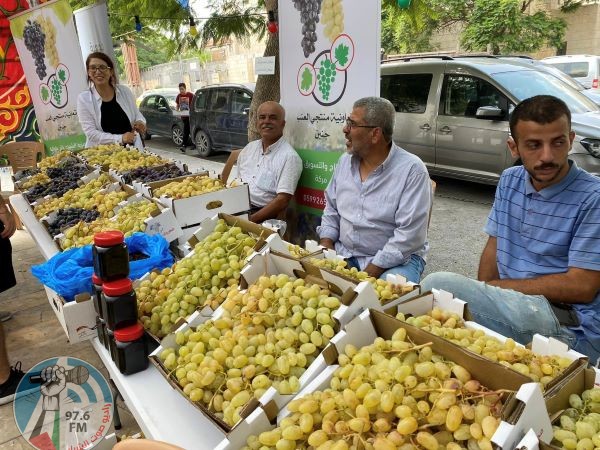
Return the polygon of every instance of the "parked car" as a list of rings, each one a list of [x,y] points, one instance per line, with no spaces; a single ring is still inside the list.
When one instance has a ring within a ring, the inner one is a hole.
[[[599,82],[600,74],[600,57],[592,55],[565,55],[561,56],[548,57],[541,60],[544,64],[551,65],[559,69],[582,83],[585,87],[595,89],[600,88]]]
[[[169,94],[165,95],[155,94],[151,94],[143,99],[139,108],[141,113],[146,119],[146,125],[147,129],[145,139],[150,139],[152,135],[156,135],[170,137],[175,145],[179,146],[183,146],[184,126],[181,116],[176,113],[176,94]]]
[[[136,98],[136,105],[139,107],[144,98],[145,98],[149,95],[153,94],[168,95],[174,95],[176,96],[179,92],[180,91],[176,88],[158,88],[154,89],[151,89],[144,91],[141,95]]]
[[[537,69],[550,74],[554,76],[578,91],[593,101],[596,105],[600,106],[600,90],[585,87],[582,83],[554,66],[549,64],[545,64],[541,61],[526,57],[503,56],[502,58],[506,58],[518,63],[520,62],[526,65],[532,65]]]
[[[194,97],[193,106],[190,111],[190,133],[199,155],[205,157],[217,150],[229,151],[242,148],[248,143],[247,133],[248,125],[248,114],[254,90],[255,84],[224,84],[220,85],[210,85],[197,90]]]
[[[381,96],[390,99],[396,110],[395,142],[422,159],[431,173],[445,176],[492,184],[497,183],[502,171],[515,163],[508,149],[506,141],[509,135],[508,116],[518,101],[540,94],[553,95],[565,101],[572,112],[572,126],[576,136],[570,156],[579,166],[596,175],[600,175],[600,112],[593,102],[552,75],[509,60],[491,57],[467,58],[441,56],[419,59],[411,58],[386,63],[381,66]]]

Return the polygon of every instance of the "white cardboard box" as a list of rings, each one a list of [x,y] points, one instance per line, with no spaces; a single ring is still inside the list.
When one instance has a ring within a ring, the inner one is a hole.
[[[72,344],[84,341],[91,339],[97,335],[96,328],[96,314],[91,296],[86,293],[76,296],[74,301],[68,302],[61,296],[49,287],[44,285],[49,303],[63,328],[69,340]]]
[[[201,223],[204,219],[209,218],[219,213],[236,214],[250,210],[250,201],[248,184],[238,186],[187,198],[177,199],[163,196],[156,200],[164,205],[172,209],[181,227],[187,227]]]

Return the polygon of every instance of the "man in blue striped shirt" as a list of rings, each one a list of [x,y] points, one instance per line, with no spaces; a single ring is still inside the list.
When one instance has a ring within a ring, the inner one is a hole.
[[[593,363],[600,355],[600,200],[600,179],[579,168],[567,157],[576,133],[571,130],[570,111],[564,102],[552,96],[536,96],[521,102],[511,114],[510,123],[511,135],[508,144],[513,157],[520,157],[524,165],[508,169],[502,174],[485,230],[489,237],[481,257],[477,281],[455,274],[437,273],[424,278],[422,285],[425,289],[437,288],[443,289],[466,301],[475,321],[523,344],[530,342],[534,333],[557,338],[576,350],[587,355]]]
[[[347,153],[341,156],[325,193],[326,205],[318,232],[321,245],[333,249],[348,260],[350,266],[363,270],[375,278],[384,277],[388,274],[401,274],[411,281],[419,283],[428,250],[427,227],[432,195],[431,183],[425,165],[418,157],[407,152],[393,143],[392,138],[396,110],[388,100],[377,97],[367,97],[356,101],[343,129],[346,139]]]

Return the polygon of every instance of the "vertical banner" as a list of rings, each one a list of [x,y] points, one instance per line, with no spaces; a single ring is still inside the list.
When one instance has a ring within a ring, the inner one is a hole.
[[[90,53],[98,51],[106,54],[114,61],[116,61],[113,46],[108,19],[107,5],[105,1],[98,1],[98,3],[73,11],[83,62]]]
[[[342,130],[347,116],[351,111],[353,102],[362,97],[379,95],[380,59],[380,1],[366,0],[359,5],[353,0],[292,0],[279,3],[279,21],[281,102],[286,110],[285,136],[303,159],[303,171],[295,197],[295,217],[288,217],[288,226],[296,229],[291,230],[291,236],[299,236],[300,240],[313,237],[325,204],[324,191],[329,182],[338,159],[345,147],[345,139]]]
[[[77,96],[87,88],[86,76],[72,18],[72,11],[67,0],[54,0],[10,17],[10,27],[27,81],[35,111],[40,132],[48,153],[52,154],[62,149],[69,149],[73,150],[83,148],[85,140],[77,115]]]

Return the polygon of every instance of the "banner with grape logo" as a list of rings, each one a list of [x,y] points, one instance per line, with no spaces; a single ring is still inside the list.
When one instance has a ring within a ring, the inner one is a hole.
[[[279,2],[279,18],[281,102],[286,110],[285,136],[299,153],[304,162],[304,168],[295,197],[297,216],[288,217],[288,225],[302,227],[292,230],[292,235],[315,238],[314,233],[325,205],[324,192],[330,180],[337,160],[345,148],[345,139],[342,130],[347,116],[351,111],[353,102],[362,97],[379,95],[380,53],[380,1],[366,0],[359,4],[354,0],[285,0]]]
[[[10,17],[10,27],[31,94],[40,133],[45,144],[47,152],[51,154],[63,149],[82,149],[86,140],[80,126],[77,115],[77,95],[87,88],[86,75],[73,21],[73,14],[67,0],[54,0]]]

